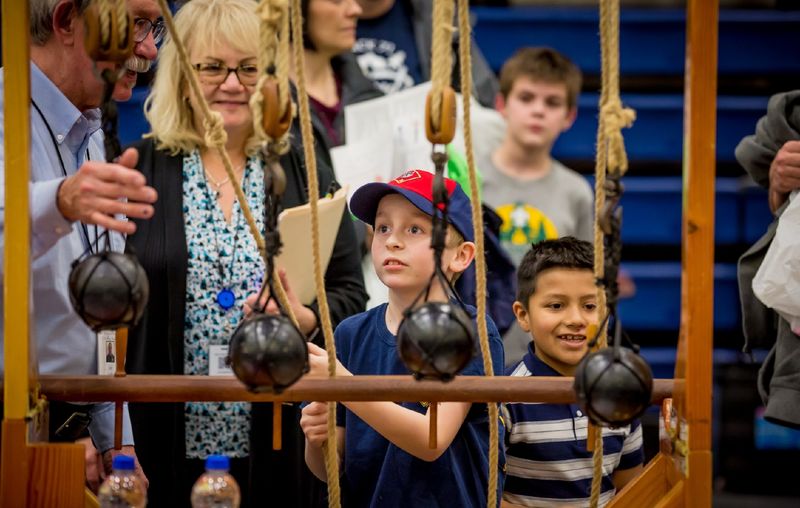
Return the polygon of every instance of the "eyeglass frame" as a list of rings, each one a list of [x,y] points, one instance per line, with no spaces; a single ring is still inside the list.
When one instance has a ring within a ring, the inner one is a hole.
[[[225,70],[224,77],[217,83],[205,81],[206,84],[217,86],[222,85],[228,78],[231,73],[234,73],[240,85],[245,86],[255,86],[258,81],[258,72],[256,72],[256,80],[251,84],[245,84],[238,73],[238,71],[244,67],[255,67],[255,64],[240,64],[236,67],[232,68],[218,62],[217,63],[211,62],[203,62],[201,63],[192,64],[192,68],[202,76],[201,71],[201,67],[206,66],[218,65],[221,70]]]
[[[146,18],[134,18],[134,42],[138,44],[146,40],[148,34],[153,33],[154,44],[159,44],[163,39],[166,33],[166,27],[162,18],[159,18],[154,22]],[[137,26],[141,22],[149,26],[146,31],[143,31],[143,35],[137,36]]]

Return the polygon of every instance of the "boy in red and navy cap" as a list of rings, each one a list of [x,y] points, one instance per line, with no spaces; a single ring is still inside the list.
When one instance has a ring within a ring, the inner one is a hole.
[[[337,448],[343,465],[341,481],[343,500],[346,507],[398,507],[485,506],[487,495],[489,434],[488,412],[485,404],[440,403],[438,410],[438,441],[435,450],[428,447],[429,412],[427,402],[343,402],[337,406]],[[357,189],[350,202],[351,212],[362,221],[373,226],[372,259],[378,277],[389,289],[389,302],[344,320],[336,329],[337,376],[409,374],[397,355],[396,334],[405,309],[409,307],[429,282],[434,271],[433,251],[431,247],[433,174],[420,170],[412,170],[387,183],[370,183]],[[472,263],[475,253],[470,201],[456,181],[444,179],[449,201],[447,209],[448,228],[442,259],[442,272],[452,281]],[[323,482],[326,477],[322,447],[326,440],[327,414],[326,404],[314,402],[304,408],[300,424],[306,436],[306,464]],[[495,372],[501,372],[504,364],[502,341],[493,322],[487,316],[491,357]],[[327,376],[327,352],[309,343],[311,372]],[[460,374],[484,375],[481,357],[477,354]],[[427,301],[446,301],[447,293],[435,278]],[[504,458],[501,434],[499,445],[501,456],[498,466],[498,503],[501,496]],[[467,310],[474,320],[476,310],[468,305]]]

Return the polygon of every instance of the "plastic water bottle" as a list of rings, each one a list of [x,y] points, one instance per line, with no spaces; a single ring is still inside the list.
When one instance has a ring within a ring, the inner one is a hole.
[[[98,499],[100,508],[145,508],[147,501],[146,490],[141,480],[135,473],[135,463],[133,457],[125,455],[116,455],[112,463],[112,474],[107,477],[99,489]]]
[[[206,472],[200,476],[193,486],[191,497],[192,508],[238,508],[240,504],[240,490],[236,481],[229,473],[230,466],[228,457],[223,455],[209,455],[206,460]]]

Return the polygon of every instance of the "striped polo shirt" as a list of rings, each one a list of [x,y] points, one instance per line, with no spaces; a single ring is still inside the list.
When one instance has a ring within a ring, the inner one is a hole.
[[[593,468],[592,453],[586,450],[588,419],[576,404],[518,403],[506,403],[503,410],[508,431],[506,435],[507,474],[503,498],[507,501],[525,506],[563,506],[578,507],[589,506]],[[616,492],[611,478],[614,471],[634,468],[643,462],[641,423],[637,420],[630,425],[615,429],[603,428],[603,474],[600,507],[609,502]],[[561,375],[534,355],[531,345],[521,362],[508,373],[512,376],[559,376]]]

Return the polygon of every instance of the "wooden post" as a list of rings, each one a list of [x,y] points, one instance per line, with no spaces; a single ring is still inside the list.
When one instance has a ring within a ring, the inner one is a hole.
[[[282,403],[277,401],[273,403],[273,450],[281,450],[282,446]]]
[[[4,508],[27,506],[27,490],[28,458],[26,448],[26,427],[25,416],[29,408],[30,387],[34,378],[31,373],[29,310],[30,270],[29,158],[30,142],[29,117],[30,97],[28,0],[2,1],[2,30],[4,77],[5,218],[4,225],[4,358],[4,414],[2,444],[2,455],[0,459],[0,505]]]
[[[127,352],[128,328],[124,327],[116,330],[116,356],[115,377],[126,377],[125,367]],[[115,406],[114,448],[119,451],[122,447],[123,419],[123,401],[116,401]]]
[[[678,417],[678,431],[685,425],[688,432],[688,458],[675,463],[687,478],[686,488],[673,494],[683,499],[685,506],[711,506],[711,445],[714,251],[715,154],[718,23],[718,0],[690,0],[687,5],[684,122],[684,185],[683,189],[681,325],[675,377],[685,379],[685,390],[676,390],[675,399]]]

